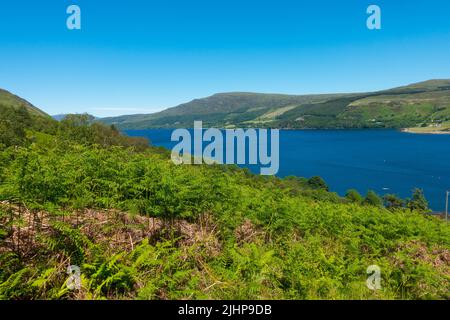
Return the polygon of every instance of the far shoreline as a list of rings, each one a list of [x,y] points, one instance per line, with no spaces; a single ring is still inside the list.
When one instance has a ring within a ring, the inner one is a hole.
[[[316,131],[368,131],[366,130],[375,131],[389,131],[389,130],[401,132],[403,133],[431,135],[450,135],[450,131],[435,130],[431,131],[426,131],[426,128],[271,128],[245,127],[241,129],[267,129],[272,130],[274,129],[282,131],[303,131],[307,132]],[[175,130],[180,128],[157,127],[152,128],[138,129],[120,129],[121,132],[141,131],[152,130]],[[222,130],[233,129],[240,129],[235,127],[234,128],[228,127],[220,127],[216,129]],[[192,130],[195,128],[182,128],[185,129]],[[203,129],[208,129],[211,127],[203,127]]]
[[[422,130],[419,128],[403,128],[399,131],[406,133],[419,134],[438,135],[446,135],[450,134],[450,131],[441,131],[437,130],[433,131],[428,131]]]

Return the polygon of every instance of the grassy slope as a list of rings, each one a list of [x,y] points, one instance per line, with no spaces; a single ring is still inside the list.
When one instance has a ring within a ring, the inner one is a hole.
[[[155,114],[145,115],[135,115],[101,119],[104,123],[113,123],[124,129],[139,129],[159,127],[191,127],[194,120],[201,120],[208,126],[228,127],[232,126],[247,127],[251,126],[293,128],[399,128],[419,125],[423,123],[430,123],[450,120],[450,80],[431,80],[425,82],[383,91],[371,93],[298,96],[248,93],[224,93],[193,101]]]
[[[26,108],[31,114],[41,116],[48,117],[48,115],[44,112],[31,104],[27,101],[5,90],[0,89],[0,107],[10,107],[17,108],[20,106],[25,106]]]
[[[306,95],[302,96],[271,94],[245,93],[221,93],[202,99],[197,99],[185,104],[180,105],[155,114],[145,115],[135,115],[101,119],[101,121],[110,124],[115,124],[122,128],[174,127],[187,127],[192,126],[194,120],[201,120],[207,125],[215,125],[220,124],[220,126],[236,125],[246,121],[253,120],[266,114],[291,105],[325,101],[338,95]]]

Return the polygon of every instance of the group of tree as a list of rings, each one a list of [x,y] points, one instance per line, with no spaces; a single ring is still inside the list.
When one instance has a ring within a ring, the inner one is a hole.
[[[145,138],[125,136],[119,132],[114,125],[108,126],[95,121],[93,116],[86,114],[74,114],[68,115],[60,122],[45,116],[31,114],[26,107],[22,105],[16,108],[0,105],[0,144],[5,147],[12,146],[23,146],[32,142],[38,132],[41,136],[46,133],[50,137],[58,137],[59,141],[65,141],[76,142],[85,145],[97,145],[105,147],[112,146],[134,147],[139,150],[145,150],[149,145],[149,141]]]
[[[388,209],[392,210],[399,209],[403,209],[407,208],[411,211],[416,211],[424,213],[430,212],[426,198],[422,189],[415,188],[412,192],[412,198],[403,199],[394,194],[386,194],[382,197],[372,190],[368,191],[366,196],[364,198],[357,190],[353,189],[348,190],[345,196],[350,202],[361,204],[382,207],[380,206],[384,206]]]

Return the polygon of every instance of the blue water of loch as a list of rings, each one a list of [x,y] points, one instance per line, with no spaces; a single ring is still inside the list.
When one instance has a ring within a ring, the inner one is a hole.
[[[432,209],[436,211],[444,211],[445,203],[445,190],[450,190],[450,135],[423,135],[404,133],[393,130],[281,130],[280,135],[280,168],[277,176],[283,177],[290,175],[309,177],[317,175],[323,177],[332,190],[343,196],[348,189],[353,188],[364,194],[370,189],[380,194],[393,193],[405,198],[411,196],[411,190],[416,187],[423,189]],[[177,143],[170,141],[172,130],[164,129],[152,130],[129,130],[124,133],[133,136],[141,136],[149,138],[153,145],[170,148]]]

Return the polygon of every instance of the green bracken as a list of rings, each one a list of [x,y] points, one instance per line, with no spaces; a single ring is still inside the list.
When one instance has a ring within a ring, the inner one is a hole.
[[[426,215],[420,191],[416,192],[408,209],[402,204],[383,207],[380,199],[371,193],[365,200],[355,195],[344,199],[328,191],[325,182],[317,177],[310,179],[290,177],[285,179],[257,176],[234,166],[212,165],[175,166],[170,160],[168,152],[147,145],[145,141],[122,136],[115,128],[101,125],[89,125],[85,116],[73,116],[60,123],[52,122],[43,129],[32,120],[21,129],[25,133],[13,138],[1,138],[0,158],[0,299],[446,299],[450,298],[450,227],[445,221]],[[370,264],[381,267],[382,289],[374,292],[366,286],[367,268]],[[81,272],[80,289],[71,290],[68,285],[67,267],[77,265]],[[9,110],[13,117],[27,117],[26,113],[16,114]]]

